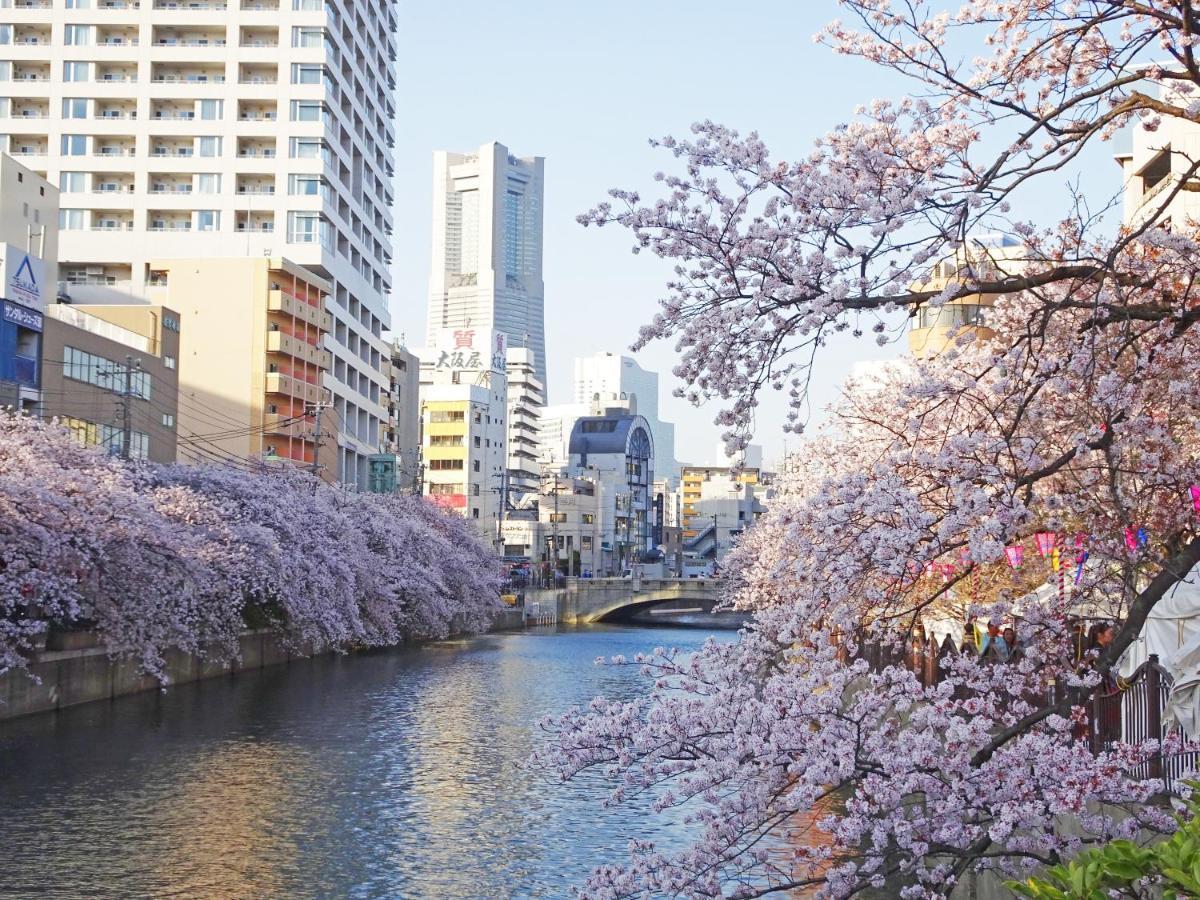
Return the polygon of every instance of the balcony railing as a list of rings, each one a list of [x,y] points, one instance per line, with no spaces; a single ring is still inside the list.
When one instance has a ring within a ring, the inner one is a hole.
[[[148,228],[149,231],[156,232],[187,232],[192,230],[191,223],[169,223],[165,224],[151,224]]]

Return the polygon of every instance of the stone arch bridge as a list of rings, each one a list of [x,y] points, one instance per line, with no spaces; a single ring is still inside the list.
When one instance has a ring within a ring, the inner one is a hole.
[[[585,624],[626,619],[639,613],[661,613],[710,612],[721,598],[722,581],[715,579],[681,578],[586,579],[572,578],[560,593],[559,620],[568,624]]]

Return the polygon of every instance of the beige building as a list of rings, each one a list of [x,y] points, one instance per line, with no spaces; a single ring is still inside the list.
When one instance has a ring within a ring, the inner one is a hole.
[[[178,415],[177,405],[180,315],[166,307],[111,305],[87,308],[55,303],[44,311],[42,416],[65,423],[85,445],[103,447],[113,454],[162,463],[176,462]]]
[[[420,374],[420,359],[398,340],[394,340],[391,346],[390,358],[386,367],[389,385],[387,400],[388,415],[384,444],[385,452],[396,455],[396,486],[399,493],[421,493],[420,423],[421,419],[419,390]]]
[[[1200,221],[1200,192],[1194,189],[1200,183],[1193,174],[1186,189],[1182,188],[1184,177],[1200,151],[1200,126],[1188,120],[1164,116],[1155,131],[1136,126],[1131,129],[1131,149],[1115,156],[1123,177],[1123,216],[1125,226],[1136,228],[1153,219],[1165,227],[1178,226],[1189,220]],[[1186,107],[1193,101],[1169,94],[1163,99]]]
[[[917,309],[909,336],[909,350],[916,358],[930,358],[960,340],[987,340],[996,334],[987,324],[989,310],[996,302],[997,294],[974,294],[946,303],[939,307],[923,305]],[[939,290],[955,279],[964,259],[970,259],[975,273],[986,267],[996,270],[998,277],[1017,273],[1022,267],[1022,245],[1014,238],[1007,236],[986,236],[971,240],[970,251],[959,251],[958,257],[937,263],[931,280],[915,287],[925,290]]]
[[[286,460],[306,468],[316,465],[327,480],[335,478],[339,434],[357,428],[359,423],[339,421],[324,384],[332,360],[323,343],[333,324],[327,308],[330,283],[285,258],[249,258],[152,260],[150,297],[177,309],[183,326],[179,354],[179,460],[194,463],[239,462],[247,459]]]

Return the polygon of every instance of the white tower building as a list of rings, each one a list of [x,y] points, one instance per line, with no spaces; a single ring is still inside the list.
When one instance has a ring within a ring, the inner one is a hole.
[[[150,268],[151,259],[284,256],[332,283],[331,373],[325,386],[333,393],[340,480],[365,484],[367,459],[384,441],[387,384],[381,363],[390,351],[380,335],[388,324],[394,124],[396,0],[365,3],[331,0],[25,0],[4,10],[0,31],[0,148],[61,187],[60,277],[72,299],[81,302],[130,301],[162,277]]]
[[[659,377],[657,373],[645,371],[633,358],[606,352],[600,352],[588,357],[576,358],[574,365],[576,404],[590,408],[625,405],[626,409],[632,400],[632,410],[648,421],[654,439],[657,475],[669,479],[678,479],[679,467],[675,459],[674,424],[660,421],[658,403]]]
[[[543,158],[515,158],[502,143],[486,143],[473,153],[438,151],[434,153],[433,232],[428,324],[429,343],[441,328],[491,328],[509,335],[509,346],[533,351],[534,375],[545,384],[544,293],[542,270],[543,200]]]

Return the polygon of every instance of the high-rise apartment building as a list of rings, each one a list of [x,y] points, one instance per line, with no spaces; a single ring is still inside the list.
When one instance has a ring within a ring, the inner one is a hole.
[[[333,327],[326,345],[334,357],[325,385],[332,391],[336,420],[348,424],[338,435],[338,477],[354,484],[365,480],[368,456],[380,446],[386,418],[383,331],[388,325],[394,114],[395,0],[354,4],[338,0],[24,0],[0,10],[0,148],[60,186],[60,278],[73,302],[122,302],[144,297],[155,280],[151,260],[203,257],[287,257],[331,284]]]
[[[486,143],[473,153],[438,151],[434,153],[433,242],[428,320],[429,344],[441,328],[487,328],[508,334],[508,347],[531,349],[536,379],[545,384],[544,293],[542,270],[543,202],[543,158],[514,158],[503,144]]]
[[[540,412],[545,407],[543,386],[536,376],[532,350],[518,347],[508,347],[506,359],[507,379],[507,494],[509,503],[518,504],[521,497],[538,493],[541,473],[539,462],[541,457],[539,437]]]

